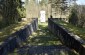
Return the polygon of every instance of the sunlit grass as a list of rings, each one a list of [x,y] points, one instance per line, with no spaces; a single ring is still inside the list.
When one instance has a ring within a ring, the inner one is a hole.
[[[50,32],[49,31],[47,27],[48,26],[47,22],[43,23],[39,22],[39,27],[37,31],[32,34],[33,35],[28,38],[30,38],[29,41],[31,45],[45,45],[43,46],[52,45],[59,45],[57,44],[61,45],[61,43],[57,37],[57,36],[54,35]]]
[[[31,23],[29,22],[33,21],[31,19],[28,21],[23,21],[16,23],[18,24],[13,24],[0,30],[0,42],[3,41],[8,38],[7,36],[11,35],[11,34],[16,32],[17,31],[18,31],[26,25]]]
[[[57,37],[58,36],[56,36],[49,31],[47,27],[48,26],[47,22],[45,23],[40,23],[39,21],[39,26],[37,31],[32,33],[32,35],[28,37],[28,41],[26,42],[26,46],[29,45],[30,47],[35,46],[38,48],[38,46],[50,46],[53,45],[51,46],[56,45],[62,45],[62,44]],[[73,52],[67,51],[63,49],[63,50],[56,52],[56,50],[51,52],[54,53],[51,55],[77,55]],[[15,52],[10,54],[11,55],[15,55],[13,54],[17,55],[20,55],[18,51],[16,50]],[[45,53],[41,54],[43,53],[39,54],[40,55],[47,55],[45,54],[49,55],[47,53],[43,54]],[[23,55],[27,54],[28,55],[30,54],[25,52],[25,54]],[[40,50],[35,50],[38,51],[42,51]],[[36,55],[38,54],[33,54]],[[27,49],[27,48],[26,47],[26,49]]]
[[[85,40],[85,28],[80,28],[73,25],[72,24],[61,21],[56,21],[57,23],[63,26],[71,32],[75,34],[76,35],[80,36],[81,38]]]

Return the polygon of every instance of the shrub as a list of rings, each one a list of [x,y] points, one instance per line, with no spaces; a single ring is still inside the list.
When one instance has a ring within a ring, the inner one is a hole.
[[[74,25],[82,28],[85,27],[85,6],[83,5],[77,5],[73,6],[73,7],[71,11],[71,14],[69,16],[69,23],[70,23]]]
[[[74,8],[72,8],[71,14],[69,16],[69,23],[70,23],[77,26],[78,22],[78,18],[76,9]]]

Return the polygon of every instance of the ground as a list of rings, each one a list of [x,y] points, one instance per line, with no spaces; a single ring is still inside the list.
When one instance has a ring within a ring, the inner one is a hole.
[[[15,52],[8,55],[73,55],[74,54],[75,55],[70,49],[62,45],[62,44],[57,37],[57,36],[54,35],[48,30],[47,25],[48,25],[47,22],[43,23],[40,23],[39,21],[39,26],[37,31],[32,34],[28,39],[28,41],[23,44],[25,45],[15,51],[13,51]]]

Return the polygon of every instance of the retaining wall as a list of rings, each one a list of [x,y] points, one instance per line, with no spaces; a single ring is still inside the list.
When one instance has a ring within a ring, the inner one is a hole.
[[[33,21],[31,21],[30,25],[28,22],[28,24],[23,27],[25,28],[23,28],[18,31],[17,31],[14,33],[8,36],[9,38],[6,39],[0,47],[0,55],[6,55],[10,52],[13,52],[15,48],[19,48],[22,43],[22,42],[27,41],[27,39],[32,33],[33,32],[37,30],[38,28],[38,19],[36,18],[34,18]]]
[[[85,41],[81,39],[81,38],[77,36],[72,33],[71,33],[63,27],[60,25],[54,22],[54,20],[62,20],[64,19],[60,19],[54,18],[56,19],[52,18],[48,18],[48,29],[57,36],[58,36],[58,37],[63,44],[70,48],[75,50],[76,51],[81,55],[85,55],[85,47],[82,45],[85,45]]]

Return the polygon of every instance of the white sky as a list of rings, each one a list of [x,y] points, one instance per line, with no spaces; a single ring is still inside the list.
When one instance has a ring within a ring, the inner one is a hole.
[[[26,0],[21,0],[24,2]],[[37,0],[40,1],[42,0]]]
[[[77,3],[80,4],[84,4],[85,6],[85,0],[78,0]]]
[[[21,0],[24,2],[25,2],[25,0]]]
[[[85,0],[80,0],[76,1],[78,4],[84,4],[85,6]],[[25,2],[25,0],[21,0],[24,2]],[[42,0],[37,0],[40,1]]]

